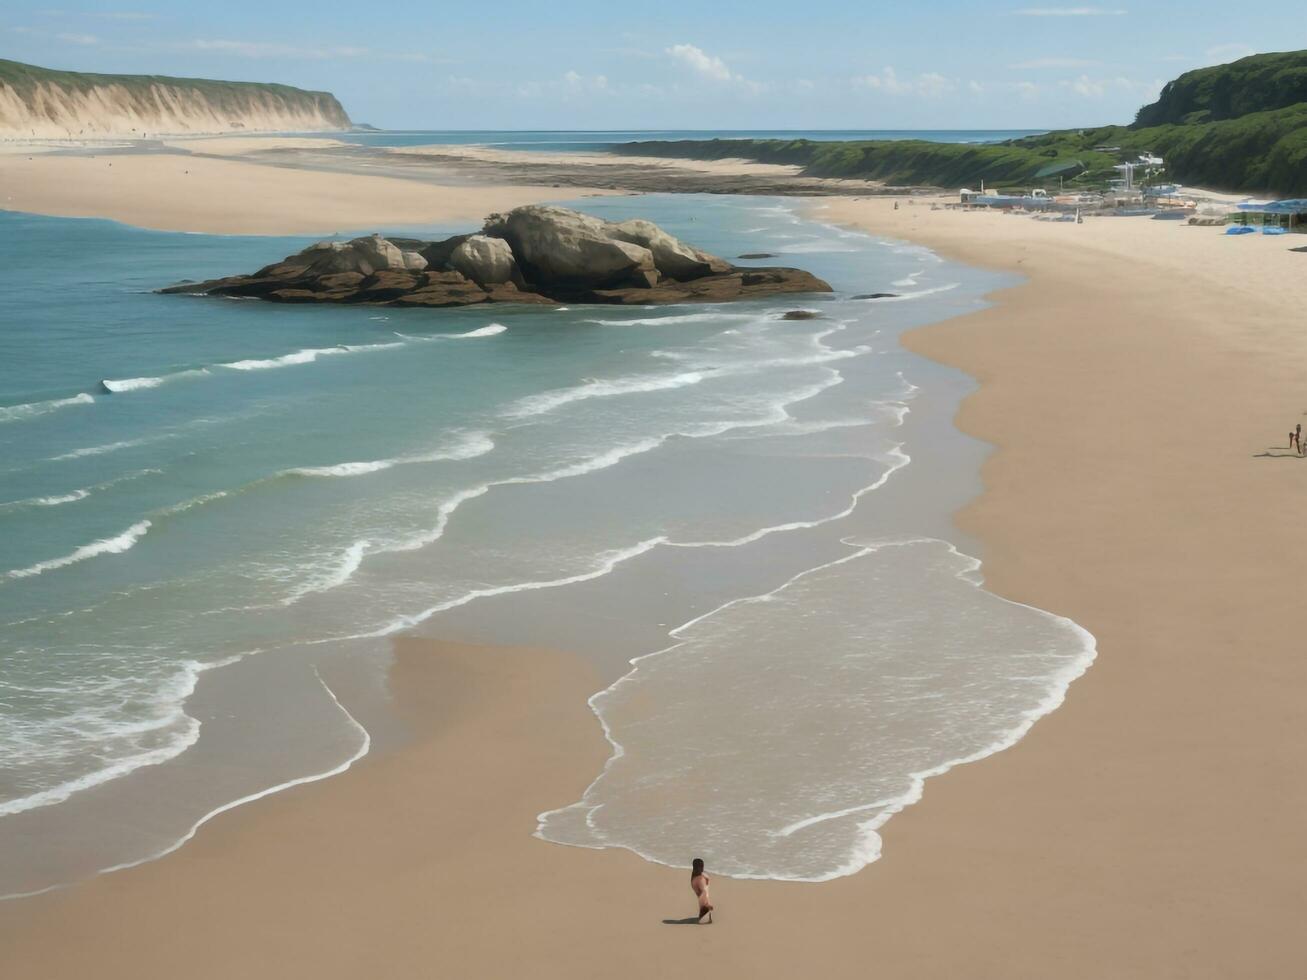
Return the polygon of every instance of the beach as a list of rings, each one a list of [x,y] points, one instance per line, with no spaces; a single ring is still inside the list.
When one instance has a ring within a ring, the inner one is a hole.
[[[473,146],[409,147],[366,147],[325,137],[227,136],[137,142],[0,144],[0,208],[44,214],[104,218],[152,229],[220,234],[289,235],[411,226],[435,222],[477,222],[493,211],[554,199],[623,192],[806,193],[874,192],[875,185],[864,181],[824,181],[799,175],[797,168],[738,161],[693,161],[592,154],[505,151]]]
[[[337,231],[451,221],[477,222],[492,211],[555,198],[558,191],[548,186],[469,185],[464,182],[422,183],[381,176],[290,169],[261,163],[255,155],[279,150],[302,151],[305,146],[340,145],[328,139],[264,137],[229,137],[199,140],[171,140],[143,151],[111,144],[53,153],[49,145],[7,145],[0,153],[0,183],[4,209],[65,216],[99,217],[153,229],[221,234],[329,234]]]
[[[1297,815],[1307,800],[1295,747],[1302,728],[1296,502],[1304,460],[1289,452],[1284,434],[1307,413],[1296,388],[1302,345],[1293,288],[1306,258],[1283,239],[1222,240],[1219,230],[1124,218],[1091,218],[1081,226],[934,209],[927,201],[827,198],[809,206],[819,220],[929,247],[947,258],[1026,277],[985,308],[906,334],[908,347],[979,381],[956,419],[961,430],[996,447],[981,469],[985,492],[956,514],[958,529],[980,542],[988,591],[1072,619],[1097,638],[1098,659],[1058,707],[1012,748],[930,779],[923,798],[883,826],[884,855],[859,873],[820,883],[715,880],[716,925],[686,930],[665,923],[691,914],[688,872],[652,865],[625,851],[562,847],[532,837],[538,813],[573,802],[602,767],[609,748],[585,700],[603,684],[591,663],[571,652],[465,647],[424,638],[401,639],[389,686],[412,737],[329,780],[302,785],[212,818],[188,845],[158,861],[0,907],[0,966],[43,976],[356,976],[384,962],[387,975],[662,976],[687,964],[719,976],[864,975],[872,969],[903,977],[1207,977],[1291,975],[1297,960],[1291,922],[1307,895]],[[321,230],[324,211],[342,226],[398,222],[421,201],[424,220],[463,218],[547,195],[547,189],[489,187],[456,194],[384,177],[326,174],[209,160],[188,169],[216,195],[256,179],[269,195],[246,212],[197,209],[179,177],[165,194],[106,196],[107,184],[84,184],[90,162],[4,157],[8,175],[39,166],[54,179],[6,206],[56,214],[91,214],[164,229],[292,233]],[[152,154],[125,165],[135,187],[147,188],[181,159]]]

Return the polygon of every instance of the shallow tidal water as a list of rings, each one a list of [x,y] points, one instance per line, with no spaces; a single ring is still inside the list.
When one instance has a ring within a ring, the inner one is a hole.
[[[983,450],[948,422],[969,380],[899,348],[901,330],[979,308],[1004,278],[943,262],[928,251],[801,219],[797,203],[770,199],[653,196],[587,200],[581,207],[610,218],[645,217],[722,256],[768,250],[831,281],[836,294],[717,306],[408,310],[282,306],[151,293],[156,286],[254,268],[307,244],[308,240],[160,234],[103,222],[1,214],[0,258],[11,286],[0,298],[0,776],[0,894],[31,891],[166,852],[213,812],[288,783],[340,770],[385,737],[384,681],[391,635],[414,627],[433,635],[573,648],[593,658],[614,685],[592,699],[616,755],[583,798],[542,817],[540,835],[566,844],[627,847],[652,859],[680,865],[692,849],[723,873],[814,880],[854,871],[879,853],[875,827],[919,793],[924,776],[1005,746],[1048,709],[1092,657],[1092,639],[1066,620],[991,596],[948,515],[975,492]],[[820,311],[816,320],[782,320],[795,307]],[[889,291],[895,299],[853,300],[854,294]]]

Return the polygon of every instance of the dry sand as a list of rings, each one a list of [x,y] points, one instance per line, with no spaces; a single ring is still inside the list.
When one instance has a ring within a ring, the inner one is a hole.
[[[998,306],[911,334],[910,346],[973,373],[983,384],[962,408],[959,425],[999,447],[984,468],[986,493],[958,517],[984,544],[989,588],[1072,617],[1098,636],[1099,660],[1059,708],[1013,749],[929,781],[923,800],[886,825],[884,858],[855,876],[819,885],[715,881],[720,921],[710,928],[663,925],[692,907],[686,871],[655,868],[626,853],[562,848],[530,838],[536,811],[575,799],[606,753],[582,699],[596,681],[575,657],[538,651],[442,649],[412,640],[402,651],[392,687],[420,731],[414,743],[329,781],[302,787],[215,818],[191,844],[162,861],[0,909],[0,975],[62,977],[661,977],[688,970],[712,977],[1129,978],[1299,976],[1302,963],[1295,929],[1307,895],[1307,849],[1300,825],[1307,794],[1299,745],[1307,728],[1300,614],[1304,546],[1298,513],[1307,461],[1287,454],[1283,436],[1307,410],[1300,374],[1306,340],[1292,286],[1276,280],[1307,265],[1286,239],[1222,239],[1216,231],[1127,219],[1093,219],[1079,226],[850,200],[820,213],[825,218],[915,240],[967,261],[1026,272],[1030,282],[996,296]]]
[[[451,185],[371,175],[298,170],[261,164],[239,156],[252,151],[283,148],[287,140],[244,138],[188,141],[185,145],[196,152],[232,155],[222,159],[189,155],[183,152],[144,152],[84,154],[0,153],[0,208],[53,215],[107,218],[147,228],[222,234],[327,234],[339,231],[373,231],[403,226],[459,221],[480,222],[488,213],[530,203],[601,192],[572,187],[565,191],[541,185],[487,186]],[[333,140],[303,140],[299,143],[333,145]]]
[[[711,174],[793,177],[802,174],[801,166],[763,163],[742,159],[702,160],[594,152],[519,151],[486,146],[448,145],[438,145],[389,148],[390,152],[398,154],[416,154],[438,158],[448,157],[463,160],[480,160],[488,163],[507,164],[533,163],[558,165],[607,166],[621,164],[665,170],[688,170]]]

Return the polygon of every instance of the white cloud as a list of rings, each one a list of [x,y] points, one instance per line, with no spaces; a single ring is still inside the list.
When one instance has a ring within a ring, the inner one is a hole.
[[[1011,70],[1030,70],[1059,68],[1066,69],[1094,67],[1102,63],[1096,60],[1060,57],[1042,57],[1008,65]]]
[[[1100,16],[1122,16],[1128,12],[1123,9],[1092,7],[1042,7],[1018,9],[1010,12],[1014,15],[1019,16],[1046,17],[1077,17]]]
[[[954,83],[941,74],[933,72],[923,73],[911,78],[900,77],[892,66],[887,66],[879,73],[857,76],[852,79],[852,85],[855,90],[868,90],[899,96],[918,96],[928,98],[937,98],[951,91],[956,87]]]
[[[665,49],[665,53],[702,76],[719,81],[730,81],[735,77],[722,59],[708,54],[694,44],[675,44]]]
[[[156,19],[156,15],[149,13],[133,11],[104,11],[93,15],[101,19],[120,21],[130,21],[134,22],[147,21]]]
[[[81,33],[59,33],[54,36],[58,40],[74,44],[90,46],[100,44],[100,39],[93,35]]]

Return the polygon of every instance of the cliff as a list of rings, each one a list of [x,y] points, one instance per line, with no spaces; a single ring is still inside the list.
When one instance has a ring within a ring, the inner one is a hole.
[[[122,75],[64,72],[0,59],[0,139],[92,139],[241,132],[310,131],[333,131],[350,128],[350,119],[333,95],[283,85],[141,75]]]

